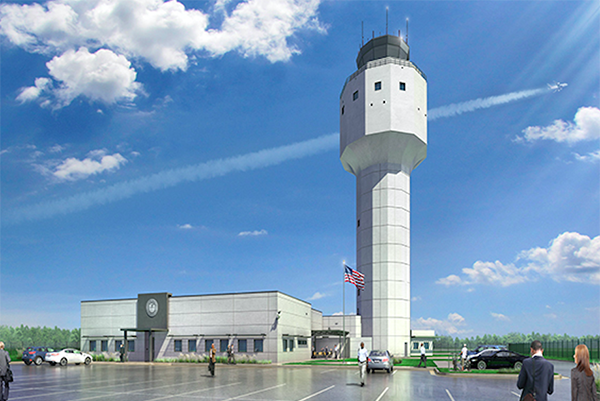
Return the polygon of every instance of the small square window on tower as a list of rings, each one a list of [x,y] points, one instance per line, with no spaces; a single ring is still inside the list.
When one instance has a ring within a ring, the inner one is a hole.
[[[357,100],[358,98],[358,91],[355,91],[353,94],[353,100]]]
[[[382,84],[380,80],[379,82],[375,82],[374,86],[374,90],[377,91],[381,90]]]
[[[404,82],[400,82],[399,84],[399,88],[401,91],[405,91],[406,89],[406,84]]]

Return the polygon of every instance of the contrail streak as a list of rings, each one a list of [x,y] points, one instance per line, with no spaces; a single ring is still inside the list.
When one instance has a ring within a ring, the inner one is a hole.
[[[537,89],[515,92],[502,95],[483,98],[443,106],[429,110],[428,115],[428,121],[432,121],[440,118],[456,116],[467,112],[471,112],[480,109],[488,108],[494,106],[509,103],[514,101],[539,95],[550,92],[548,88],[540,88]]]
[[[335,133],[296,143],[229,158],[214,160],[199,164],[181,168],[169,170],[117,184],[101,189],[76,195],[60,200],[42,203],[33,206],[20,208],[3,214],[3,223],[8,225],[17,223],[27,220],[36,220],[48,218],[56,215],[85,210],[95,205],[108,203],[129,198],[138,193],[145,193],[174,186],[184,182],[191,182],[204,180],[225,175],[232,172],[253,170],[275,165],[291,160],[298,159],[335,149],[339,146],[339,134]]]

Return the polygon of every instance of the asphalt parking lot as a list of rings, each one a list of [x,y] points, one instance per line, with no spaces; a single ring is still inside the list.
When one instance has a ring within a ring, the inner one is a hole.
[[[458,401],[467,400],[519,400],[519,392],[516,386],[516,376],[487,378],[477,377],[462,378],[435,375],[433,371],[395,369],[393,374],[379,373],[368,374],[365,387],[359,387],[358,368],[313,366],[309,367],[241,365],[232,366],[217,365],[215,378],[210,376],[205,364],[182,364],[166,365],[93,363],[89,366],[79,366],[53,367],[46,364],[39,366],[16,363],[11,365],[16,380],[10,387],[10,400],[78,401],[99,400],[157,401],[162,400],[247,400],[287,401],[328,400],[397,400],[404,401],[443,400]],[[555,380],[555,393],[548,400],[568,400],[570,396],[570,379]],[[574,364],[554,361],[557,372],[566,374]]]

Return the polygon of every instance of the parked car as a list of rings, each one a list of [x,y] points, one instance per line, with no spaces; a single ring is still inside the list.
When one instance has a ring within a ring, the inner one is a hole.
[[[23,351],[22,358],[23,362],[27,365],[31,365],[33,363],[38,366],[42,364],[45,359],[46,353],[54,351],[54,349],[47,347],[29,347]]]
[[[374,350],[370,352],[367,361],[367,373],[373,372],[375,369],[385,370],[390,374],[393,370],[393,355],[390,354],[389,351]]]
[[[518,353],[504,349],[499,350],[495,349],[487,349],[475,355],[469,356],[467,360],[467,366],[471,368],[476,368],[480,370],[484,370],[488,368],[510,368],[521,369],[523,360],[528,357]]]
[[[488,349],[503,350],[507,350],[507,347],[503,345],[480,345],[474,350],[468,350],[467,355],[468,356],[477,354],[483,351]]]
[[[69,363],[74,363],[77,365],[83,363],[88,366],[92,361],[92,356],[88,354],[74,349],[68,348],[60,351],[50,352],[46,353],[45,360],[54,366],[58,363],[62,366],[66,366],[68,362]]]

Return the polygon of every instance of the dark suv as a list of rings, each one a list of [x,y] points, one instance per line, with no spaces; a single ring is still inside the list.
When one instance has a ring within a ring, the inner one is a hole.
[[[22,359],[26,365],[30,365],[32,362],[36,365],[40,365],[44,362],[46,353],[55,351],[54,349],[49,347],[29,347],[23,352]]]

